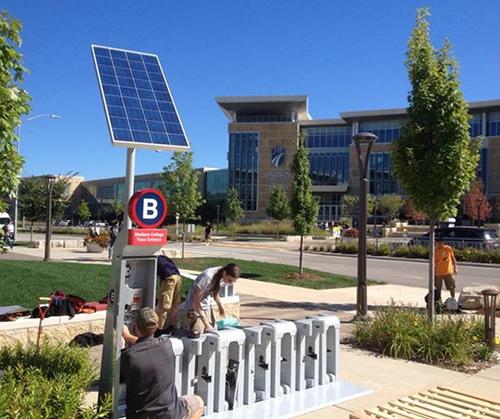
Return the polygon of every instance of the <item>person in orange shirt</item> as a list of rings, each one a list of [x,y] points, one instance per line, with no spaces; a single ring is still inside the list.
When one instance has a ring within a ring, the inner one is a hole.
[[[452,248],[441,241],[438,241],[436,246],[434,258],[435,264],[435,287],[441,292],[444,280],[446,287],[450,292],[451,297],[455,299],[455,290],[456,286],[454,276],[457,272],[457,265],[454,253]]]

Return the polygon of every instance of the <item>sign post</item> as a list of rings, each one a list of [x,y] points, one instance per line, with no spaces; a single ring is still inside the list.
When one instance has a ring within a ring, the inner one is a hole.
[[[99,393],[99,400],[103,400],[106,395],[111,394],[113,399],[113,418],[123,417],[125,405],[123,384],[120,384],[120,357],[122,346],[122,335],[123,325],[133,322],[137,311],[143,307],[155,308],[157,257],[161,249],[167,242],[167,229],[157,229],[164,221],[168,210],[168,206],[164,197],[157,189],[143,189],[133,194],[128,203],[128,219],[138,228],[123,229],[116,240],[113,253],[111,286],[107,298],[108,304],[105,327],[104,342],[101,365]]]

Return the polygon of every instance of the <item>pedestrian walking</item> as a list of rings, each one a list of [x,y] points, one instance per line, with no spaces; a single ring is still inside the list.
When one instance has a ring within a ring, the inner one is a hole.
[[[455,292],[456,284],[454,276],[458,273],[457,265],[453,249],[442,241],[437,241],[434,257],[435,265],[435,288],[441,293],[443,282],[445,283],[446,288],[450,293],[451,298],[455,299]]]

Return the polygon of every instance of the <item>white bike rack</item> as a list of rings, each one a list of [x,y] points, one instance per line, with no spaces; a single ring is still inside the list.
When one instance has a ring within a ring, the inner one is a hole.
[[[295,322],[298,330],[297,341],[297,374],[296,389],[299,391],[319,385],[320,381],[320,369],[321,343],[320,339],[323,328],[323,324],[315,319],[306,319]]]
[[[270,330],[271,334],[271,397],[278,397],[284,394],[288,394],[294,391],[296,386],[296,337],[297,329],[294,323],[290,321],[276,321],[274,322],[263,322],[264,330]]]
[[[198,381],[196,374],[196,362],[198,357],[201,356],[203,348],[203,343],[205,339],[204,334],[200,337],[195,339],[184,337],[182,340],[184,347],[184,349],[182,379],[182,386],[179,395],[193,395],[195,387]]]
[[[245,355],[244,365],[242,366],[244,383],[243,392],[243,402],[247,405],[252,404],[256,402],[255,386],[256,374],[256,346],[261,344],[263,328],[262,326],[253,326],[251,327],[246,327],[242,329],[246,336]]]
[[[234,362],[238,370],[233,408],[235,408],[242,404],[243,389],[244,381],[240,376],[241,370],[240,368],[244,362],[244,354],[245,334],[242,330],[235,328],[232,328],[209,333],[211,339],[216,339],[215,369],[214,392],[214,412],[220,412],[230,409],[226,400],[226,374],[228,367],[230,361]]]
[[[324,316],[316,316],[312,318],[314,323],[319,322],[321,326],[320,343],[319,374],[319,383],[320,385],[332,382],[339,377],[340,336],[340,322],[337,316],[326,315]]]
[[[255,345],[255,356],[254,358],[255,366],[254,389],[256,402],[269,399],[271,395],[271,347],[273,336],[273,330],[271,327],[263,325],[262,327],[261,338],[259,343]]]
[[[182,384],[183,368],[183,364],[182,359],[184,347],[182,340],[166,336],[158,338],[161,340],[170,339],[173,351],[175,358],[175,385],[177,389],[181,389]]]
[[[205,406],[205,414],[208,415],[214,412],[214,402],[215,386],[216,374],[220,373],[215,369],[216,353],[218,349],[218,336],[213,334],[205,334],[203,336],[204,340],[202,344],[202,353],[197,357],[196,384],[195,393],[204,399]]]

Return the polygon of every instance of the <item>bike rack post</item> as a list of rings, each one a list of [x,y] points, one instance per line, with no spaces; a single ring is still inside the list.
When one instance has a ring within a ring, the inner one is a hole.
[[[248,405],[256,402],[255,386],[256,376],[256,346],[261,345],[263,328],[262,326],[255,326],[251,327],[246,327],[242,329],[246,336],[245,355],[243,368],[244,372],[243,403]]]
[[[269,329],[271,333],[271,397],[276,397],[293,392],[296,386],[296,363],[295,359],[296,353],[296,337],[297,329],[294,323],[290,321],[276,321],[272,322],[263,322],[264,329]]]
[[[234,328],[230,328],[211,333],[217,341],[216,348],[214,382],[214,412],[221,412],[238,406],[242,401],[244,380],[239,377],[240,367],[244,359],[244,355],[245,333],[240,329]],[[231,364],[236,371],[236,377],[235,390],[232,407],[226,400],[226,375]]]
[[[319,380],[320,385],[332,382],[339,377],[340,334],[340,322],[337,316],[327,315],[322,315],[313,317],[313,324],[319,321],[321,325],[319,327],[322,332],[320,335]]]
[[[184,346],[183,366],[182,377],[181,395],[193,395],[195,387],[197,383],[196,370],[196,359],[202,354],[203,344],[205,337],[203,335],[198,338],[193,339],[185,337],[181,338]]]

